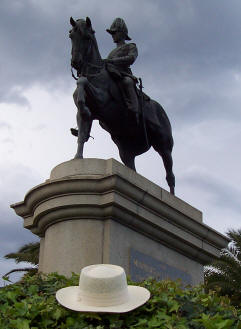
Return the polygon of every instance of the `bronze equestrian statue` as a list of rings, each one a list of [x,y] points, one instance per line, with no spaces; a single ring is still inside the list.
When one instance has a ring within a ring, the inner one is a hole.
[[[160,104],[150,98],[142,92],[142,84],[140,79],[140,89],[136,85],[138,79],[132,75],[130,65],[134,63],[138,53],[135,43],[125,43],[129,39],[127,26],[122,18],[116,18],[107,32],[109,32],[117,46],[106,59],[102,59],[99,52],[94,30],[89,18],[74,20],[71,16],[70,21],[72,28],[69,33],[72,44],[72,53],[71,65],[77,72],[77,87],[73,95],[77,110],[77,122],[78,130],[71,129],[72,134],[78,137],[78,146],[75,158],[83,158],[83,151],[84,143],[88,141],[93,120],[99,120],[101,127],[110,133],[112,139],[119,149],[120,158],[126,166],[135,170],[135,157],[149,150],[151,146],[161,155],[166,172],[166,179],[170,189],[170,193],[174,194],[175,178],[172,169],[173,164],[172,157],[173,140],[170,122],[164,110]]]

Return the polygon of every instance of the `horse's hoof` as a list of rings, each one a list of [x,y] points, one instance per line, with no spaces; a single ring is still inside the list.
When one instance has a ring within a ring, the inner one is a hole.
[[[76,154],[74,158],[75,159],[83,159],[83,156],[78,154]]]
[[[174,187],[170,187],[170,194],[175,195],[175,191]]]
[[[72,135],[76,137],[78,137],[78,130],[73,128],[70,129]]]

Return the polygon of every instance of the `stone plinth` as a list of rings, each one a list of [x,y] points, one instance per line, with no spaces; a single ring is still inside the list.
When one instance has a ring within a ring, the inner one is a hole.
[[[79,273],[81,268],[87,265],[101,263],[109,263],[123,266],[128,274],[135,280],[140,280],[151,275],[160,279],[168,277],[172,279],[180,278],[187,283],[195,284],[203,281],[203,266],[213,258],[219,257],[220,249],[227,246],[228,239],[213,229],[202,223],[202,213],[188,204],[113,159],[106,160],[96,159],[76,159],[60,164],[52,170],[50,178],[46,182],[35,187],[26,194],[24,201],[11,206],[19,216],[24,218],[24,227],[41,237],[40,259],[39,270],[45,273],[57,271],[62,274],[69,275],[73,272]]]

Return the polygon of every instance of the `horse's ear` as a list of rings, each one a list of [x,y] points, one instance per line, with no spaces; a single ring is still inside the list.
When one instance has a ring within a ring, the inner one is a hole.
[[[70,18],[70,23],[74,28],[76,26],[76,22],[71,16]]]
[[[92,24],[90,18],[88,17],[86,17],[86,24],[88,28],[92,28]]]

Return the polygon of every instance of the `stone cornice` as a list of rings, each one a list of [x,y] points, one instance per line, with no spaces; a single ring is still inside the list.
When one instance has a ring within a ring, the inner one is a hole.
[[[19,216],[24,217],[24,227],[29,229],[34,233],[43,237],[47,228],[57,222],[72,219],[114,220],[143,234],[204,264],[212,258],[218,257],[220,249],[226,247],[228,242],[227,238],[206,225],[202,223],[202,213],[178,198],[170,194],[145,178],[114,160],[82,159],[84,160],[73,160],[59,165],[52,171],[50,179],[30,190],[26,195],[24,201],[11,206]]]

